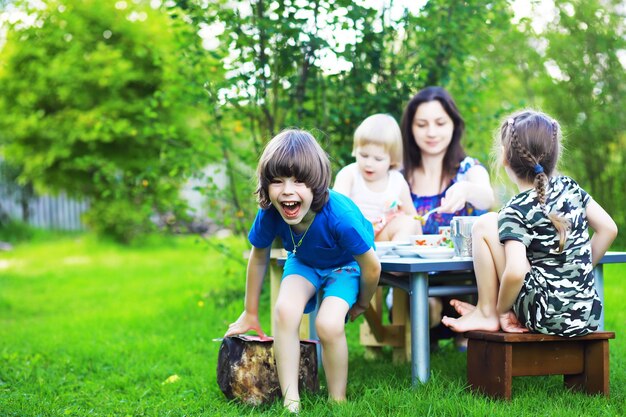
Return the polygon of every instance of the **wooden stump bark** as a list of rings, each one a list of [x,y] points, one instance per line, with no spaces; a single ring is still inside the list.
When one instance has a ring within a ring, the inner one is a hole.
[[[217,379],[219,387],[228,399],[235,399],[247,404],[255,406],[273,401],[281,395],[274,357],[272,338],[263,339],[253,336],[240,335],[224,338],[220,347],[217,370]],[[299,390],[317,392],[319,388],[316,343],[311,341],[301,341],[300,346],[301,352],[299,374]]]

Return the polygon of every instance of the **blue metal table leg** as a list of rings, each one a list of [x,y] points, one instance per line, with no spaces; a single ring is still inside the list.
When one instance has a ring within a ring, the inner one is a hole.
[[[410,273],[410,293],[411,339],[411,361],[412,381],[413,387],[419,383],[426,383],[430,375],[430,356],[428,294],[428,276],[426,272]]]
[[[598,294],[603,304],[603,307],[600,318],[600,324],[598,330],[604,330],[604,286],[603,265],[598,263],[594,269],[595,283],[595,287]]]

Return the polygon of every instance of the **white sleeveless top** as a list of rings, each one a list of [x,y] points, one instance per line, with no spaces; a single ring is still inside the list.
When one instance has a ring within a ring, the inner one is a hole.
[[[371,191],[367,186],[355,162],[345,168],[353,171],[354,177],[352,188],[350,191],[350,197],[356,204],[367,219],[372,222],[377,222],[385,218],[390,213],[399,210],[400,201],[399,197],[405,180],[401,173],[393,169],[389,171],[388,182],[386,189],[381,192]]]

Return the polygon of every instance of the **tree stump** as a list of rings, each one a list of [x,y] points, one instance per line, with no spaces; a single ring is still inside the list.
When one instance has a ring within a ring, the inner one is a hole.
[[[273,348],[273,338],[262,339],[255,336],[240,335],[224,338],[219,351],[217,371],[217,379],[219,387],[228,399],[235,399],[247,404],[255,406],[273,401],[281,395],[280,387],[277,374]],[[300,345],[299,390],[317,392],[319,388],[316,342],[310,341],[301,341]]]

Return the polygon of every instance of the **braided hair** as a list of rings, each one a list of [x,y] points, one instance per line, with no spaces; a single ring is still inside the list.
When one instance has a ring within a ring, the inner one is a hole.
[[[546,189],[549,177],[554,172],[559,156],[561,146],[560,141],[560,130],[558,122],[543,113],[531,110],[525,110],[505,120],[500,129],[501,144],[503,145],[506,160],[510,168],[518,178],[529,183],[533,183],[541,209],[550,220],[556,229],[559,236],[559,254],[563,251],[570,226],[569,220],[559,213],[553,212],[548,214],[546,206]]]

